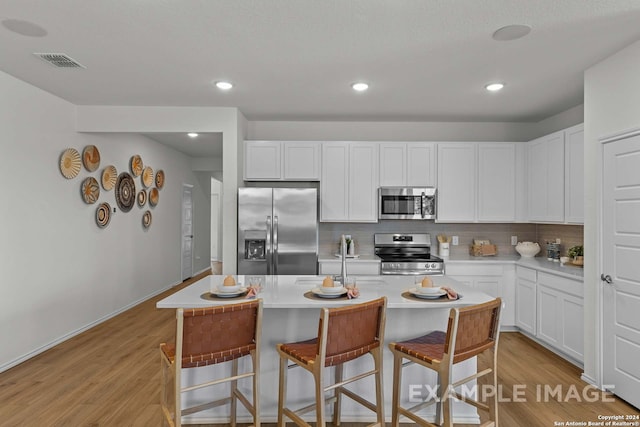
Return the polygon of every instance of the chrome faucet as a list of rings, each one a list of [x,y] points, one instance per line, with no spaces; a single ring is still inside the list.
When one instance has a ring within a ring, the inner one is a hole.
[[[344,234],[342,234],[341,237],[341,277],[342,286],[346,286],[347,272],[346,262],[347,248],[346,238]]]

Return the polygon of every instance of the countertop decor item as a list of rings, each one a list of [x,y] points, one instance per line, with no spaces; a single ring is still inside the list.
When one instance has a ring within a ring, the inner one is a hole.
[[[516,245],[515,249],[521,256],[526,258],[535,257],[540,251],[540,245],[536,242],[520,242]]]
[[[100,164],[100,155],[99,151],[95,145],[89,145],[84,148],[83,153],[82,160],[85,167],[88,171],[93,172],[97,170]]]
[[[159,192],[157,188],[152,188],[149,193],[149,202],[150,206],[154,207],[158,205],[159,199]]]
[[[108,165],[110,166],[105,167],[102,173],[101,182],[102,182],[102,186],[104,190],[108,191],[113,189],[116,183],[117,179],[117,169],[112,165]]]
[[[143,170],[143,163],[141,158],[139,155],[135,155],[131,157],[130,164],[131,172],[133,176],[137,177],[141,175]]]
[[[73,148],[67,148],[62,154],[60,158],[60,170],[63,176],[68,179],[71,179],[77,176],[80,170],[81,166],[81,161],[79,152]]]
[[[81,191],[82,197],[85,203],[90,204],[97,202],[100,192],[99,185],[96,179],[92,177],[89,177],[82,181],[81,187]]]
[[[137,200],[139,207],[143,207],[146,203],[147,199],[147,194],[146,190],[143,189],[139,191],[137,195]]]
[[[129,212],[133,206],[135,201],[136,195],[135,184],[133,179],[131,175],[126,172],[122,172],[118,177],[115,189],[116,202],[120,208],[124,212]]]
[[[110,220],[111,212],[111,208],[108,203],[104,202],[99,205],[96,211],[96,221],[97,225],[101,228],[105,228],[109,224]]]
[[[584,249],[582,245],[572,246],[567,252],[567,255],[573,259],[572,263],[573,265],[582,266],[584,265]]]
[[[152,186],[154,182],[154,178],[153,169],[148,166],[143,169],[142,176],[142,182],[144,186],[148,188]]]
[[[155,180],[156,186],[159,190],[163,188],[165,180],[165,175],[163,170],[158,170],[156,173]]]
[[[152,222],[152,215],[150,211],[148,209],[143,215],[142,219],[142,223],[144,228],[149,228]]]

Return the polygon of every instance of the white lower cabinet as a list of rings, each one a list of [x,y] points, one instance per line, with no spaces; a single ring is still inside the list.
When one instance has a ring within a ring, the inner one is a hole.
[[[583,363],[584,336],[583,281],[579,279],[571,279],[528,268],[516,266],[516,325],[523,331],[533,336],[545,344],[578,362]]]
[[[347,271],[348,275],[380,275],[380,262],[376,261],[361,261],[363,260],[353,261],[347,260]],[[332,275],[341,274],[341,261],[319,261],[319,275]]]
[[[513,286],[515,271],[513,264],[507,263],[502,264],[498,263],[493,263],[486,265],[479,265],[483,261],[471,261],[469,262],[453,262],[446,263],[446,274],[451,277],[461,282],[488,294],[494,297],[500,297],[503,301],[503,306],[501,314],[501,327],[506,328],[513,327],[515,323],[515,291]]]

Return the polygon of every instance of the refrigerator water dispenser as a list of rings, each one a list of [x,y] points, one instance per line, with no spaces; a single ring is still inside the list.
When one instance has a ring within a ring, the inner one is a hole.
[[[266,237],[264,231],[255,230],[249,230],[244,233],[245,237],[244,241],[245,245],[244,250],[245,260],[266,260]]]

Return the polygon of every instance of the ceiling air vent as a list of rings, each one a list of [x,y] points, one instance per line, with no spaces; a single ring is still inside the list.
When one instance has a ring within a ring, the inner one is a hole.
[[[36,56],[58,68],[86,68],[86,67],[64,54],[60,53],[34,53]]]

